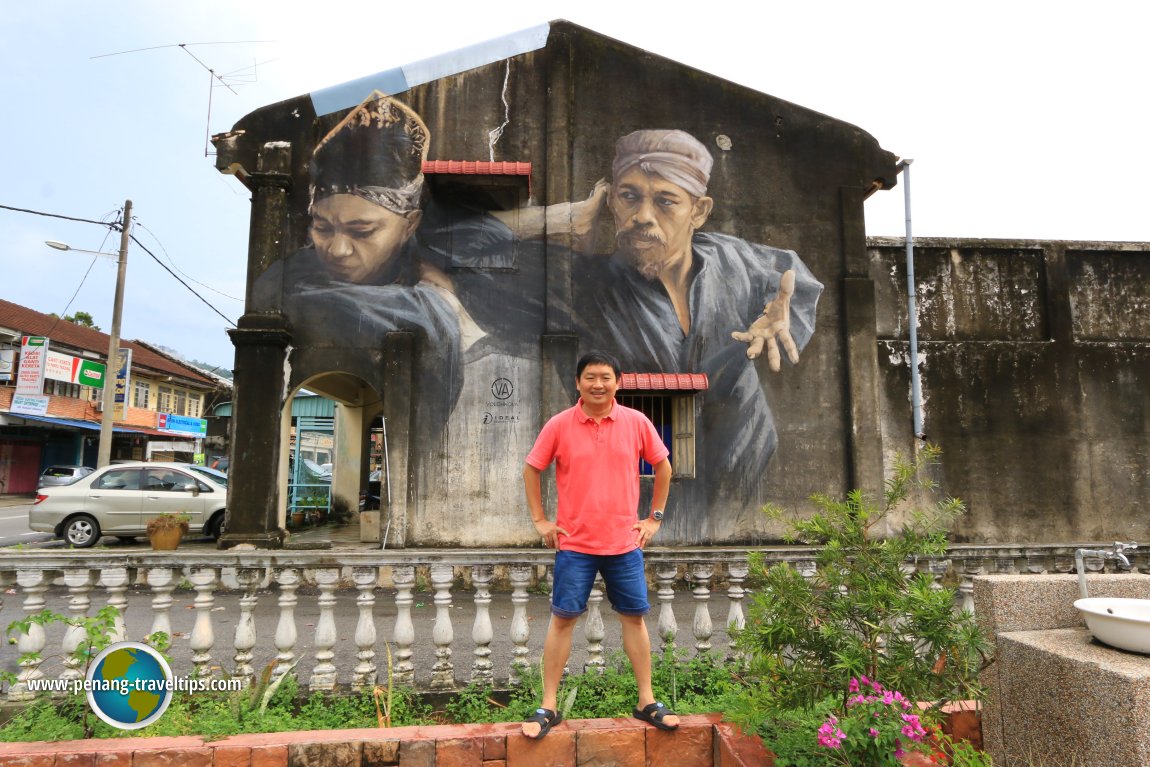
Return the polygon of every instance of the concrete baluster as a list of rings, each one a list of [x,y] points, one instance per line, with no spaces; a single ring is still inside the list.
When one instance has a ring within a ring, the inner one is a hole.
[[[513,613],[510,632],[510,637],[513,644],[513,651],[509,672],[509,683],[516,686],[520,681],[520,673],[531,666],[528,660],[529,650],[527,646],[530,632],[526,609],[528,598],[527,588],[532,574],[532,566],[522,564],[512,564],[509,569],[512,591]]]
[[[78,621],[86,618],[90,605],[89,593],[93,585],[92,570],[85,568],[78,570],[68,570],[64,572],[64,580],[69,592],[68,612],[71,618]],[[62,646],[64,669],[61,674],[61,679],[73,680],[83,678],[85,659],[77,655],[77,651],[86,641],[87,635],[85,629],[78,625],[69,625],[65,631]]]
[[[983,560],[979,558],[968,558],[963,560],[963,568],[958,590],[960,601],[960,608],[964,611],[974,612],[974,600],[973,596],[974,584],[974,577],[983,573]]]
[[[147,571],[146,581],[153,593],[152,603],[153,619],[150,634],[162,632],[171,639],[172,631],[170,620],[170,610],[173,603],[172,593],[177,584],[172,568],[162,567],[152,567]]]
[[[393,567],[392,579],[397,591],[395,599],[397,614],[393,637],[396,646],[393,663],[393,676],[396,683],[409,686],[414,685],[414,667],[412,657],[415,634],[411,614],[413,600],[412,591],[415,579],[415,567],[411,565],[397,565]]]
[[[253,657],[252,651],[257,641],[254,612],[258,602],[256,591],[263,577],[263,568],[240,567],[235,570],[236,581],[243,593],[239,600],[240,615],[235,629],[234,642],[235,652],[233,677],[242,680],[242,685],[246,688],[251,685],[255,672],[251,664]]]
[[[211,664],[211,650],[214,644],[214,632],[212,624],[211,612],[214,602],[214,591],[218,578],[218,570],[213,567],[193,567],[190,572],[190,579],[196,592],[194,603],[196,615],[190,638],[190,646],[192,650],[193,677],[204,678],[214,675]]]
[[[662,643],[662,652],[674,653],[678,627],[673,607],[674,593],[674,583],[678,576],[678,565],[674,563],[661,563],[656,564],[656,571],[657,591],[660,608],[657,625],[658,636]]]
[[[729,563],[727,567],[729,609],[726,623],[728,638],[728,647],[727,660],[734,662],[741,660],[744,656],[736,647],[736,636],[745,626],[745,618],[742,604],[746,594],[743,584],[749,572],[749,566],[746,561]]]
[[[356,655],[358,662],[353,671],[352,689],[358,691],[375,685],[377,677],[374,646],[377,638],[373,614],[375,599],[374,590],[378,581],[379,576],[377,567],[355,567],[352,572],[352,578],[358,592],[356,602],[358,610],[358,620],[354,638],[357,648]]]
[[[129,581],[129,570],[124,567],[109,567],[101,570],[99,584],[108,593],[107,606],[115,608],[116,612],[113,629],[110,638],[111,642],[125,641],[126,633],[124,618],[127,607],[127,600],[126,593]]]
[[[473,586],[475,590],[474,601],[476,612],[472,632],[472,639],[475,646],[471,682],[490,686],[494,684],[493,669],[490,645],[494,637],[493,627],[490,615],[491,592],[490,586],[494,576],[494,565],[474,565],[471,570]]]
[[[16,644],[18,653],[22,657],[28,654],[36,655],[20,661],[17,679],[10,687],[8,693],[9,700],[15,701],[30,700],[36,696],[36,691],[29,689],[29,681],[45,678],[40,668],[43,661],[42,653],[46,644],[46,635],[43,626],[37,623],[31,623],[27,630],[18,634]],[[46,570],[17,570],[17,583],[24,594],[23,610],[29,617],[38,614],[45,608],[46,602],[43,596],[51,583]]]
[[[584,666],[584,671],[594,670],[601,673],[605,667],[605,662],[603,656],[603,641],[605,637],[605,628],[601,608],[604,596],[604,584],[601,576],[597,575],[592,587],[588,601],[588,610],[585,623],[585,634],[587,642],[587,659]]]
[[[320,592],[318,597],[319,617],[316,624],[314,639],[315,650],[314,655],[316,662],[309,681],[309,688],[313,691],[329,691],[335,688],[337,677],[337,670],[333,662],[337,633],[334,612],[336,601],[335,591],[339,582],[340,568],[325,568],[314,570],[314,579]]]
[[[691,575],[694,582],[693,594],[696,601],[693,630],[696,641],[696,653],[701,654],[711,650],[711,640],[713,628],[708,605],[710,597],[710,581],[713,576],[714,568],[712,564],[696,563],[691,568]]]
[[[453,629],[450,612],[452,602],[451,589],[454,578],[454,569],[452,565],[433,564],[430,569],[431,584],[435,592],[434,601],[436,608],[436,618],[432,633],[432,640],[436,647],[435,653],[436,659],[432,669],[431,690],[449,690],[455,688],[454,669],[452,658]]]
[[[280,590],[278,605],[280,610],[274,642],[277,649],[276,666],[273,673],[275,677],[283,676],[295,663],[295,647],[297,640],[297,631],[294,610],[298,600],[296,594],[300,581],[298,569],[293,568],[283,568],[275,571],[275,578]]]

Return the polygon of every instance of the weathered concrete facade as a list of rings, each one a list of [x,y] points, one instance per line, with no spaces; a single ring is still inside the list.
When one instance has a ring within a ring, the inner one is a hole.
[[[591,346],[615,349],[629,373],[706,373],[708,390],[671,393],[687,403],[689,451],[681,452],[662,535],[662,544],[757,543],[778,536],[758,510],[767,501],[802,510],[810,493],[879,488],[891,455],[912,450],[902,244],[864,238],[863,199],[896,183],[896,158],[855,126],[712,77],[561,21],[535,31],[537,42],[415,83],[401,82],[426,64],[351,85],[301,97],[255,111],[216,141],[220,170],[234,173],[254,192],[247,311],[237,331],[236,483],[228,541],[276,545],[281,517],[288,470],[284,401],[301,385],[341,402],[342,456],[335,466],[333,490],[350,501],[365,476],[364,434],[382,413],[386,420],[389,546],[518,546],[537,542],[522,501],[522,462],[544,420],[574,402],[574,361]],[[920,324],[928,436],[944,448],[944,488],[971,504],[959,538],[992,543],[1138,536],[1147,461],[1147,395],[1139,385],[1150,333],[1144,313],[1114,308],[1115,285],[1131,304],[1147,304],[1144,245],[922,241],[919,248]],[[619,212],[621,139],[656,135],[695,159],[705,188],[688,196],[713,202],[689,241],[695,258],[689,302],[677,321],[668,308],[675,298],[624,255]],[[389,219],[406,226],[394,260],[367,277],[354,273],[332,245],[345,221],[327,209],[357,183]],[[783,298],[799,361],[747,360],[747,345],[730,337]],[[381,182],[374,178],[421,159],[424,173]],[[668,439],[679,450],[683,422],[668,420]],[[418,207],[405,208],[417,181],[425,190]],[[381,166],[374,147],[402,148]]]
[[[958,541],[987,543],[1107,540],[1145,540],[1150,529],[1146,500],[1150,491],[1150,338],[1150,243],[1051,242],[926,238],[915,242],[919,346],[927,436],[944,449],[943,482],[946,491],[967,501],[969,512],[956,531]],[[901,239],[870,239],[871,275],[875,285],[884,448],[889,451],[910,446],[905,247]]]

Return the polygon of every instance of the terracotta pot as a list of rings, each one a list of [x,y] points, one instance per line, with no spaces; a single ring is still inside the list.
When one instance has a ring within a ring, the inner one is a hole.
[[[182,537],[182,530],[178,527],[172,527],[154,531],[149,535],[149,539],[154,550],[161,550],[165,551],[176,550]]]

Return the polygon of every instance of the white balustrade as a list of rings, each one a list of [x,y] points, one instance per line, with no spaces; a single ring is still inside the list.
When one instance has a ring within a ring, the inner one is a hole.
[[[250,685],[258,674],[255,653],[274,653],[272,672],[279,676],[291,670],[313,690],[368,689],[379,681],[378,653],[389,650],[394,682],[401,685],[449,691],[457,685],[453,660],[457,651],[471,658],[469,679],[487,685],[517,684],[524,670],[538,664],[545,631],[531,631],[531,620],[541,623],[549,616],[546,596],[530,588],[537,573],[553,560],[551,551],[340,551],[235,551],[173,555],[93,552],[13,551],[0,561],[0,625],[49,609],[77,622],[94,613],[93,588],[99,588],[117,613],[108,639],[142,640],[146,633],[169,633],[173,670],[180,675],[208,676],[228,664],[227,674]],[[652,628],[665,650],[674,649],[680,621],[690,620],[696,654],[710,651],[715,642],[710,602],[723,601],[728,640],[718,648],[732,663],[742,660],[731,639],[745,626],[748,568],[744,550],[666,549],[646,553],[659,614]],[[946,556],[918,561],[916,570],[929,574],[934,588],[942,587],[951,565],[957,577],[956,608],[973,609],[973,579],[986,572],[1066,572],[1073,552],[1060,546],[971,545],[953,547]],[[85,640],[81,627],[50,621],[13,634],[13,644],[0,659],[1,669],[18,673],[6,696],[17,702],[33,697],[28,682],[52,675],[75,680],[84,669],[72,656]],[[572,662],[587,670],[603,668],[619,631],[605,624],[602,583],[595,581],[579,645],[573,649]],[[299,638],[296,610],[303,586],[318,589],[314,646],[303,652]],[[185,571],[195,591],[193,628],[187,635],[172,631],[176,591]],[[808,579],[816,574],[810,548],[766,549],[768,563],[789,562]],[[435,612],[413,610],[417,567],[430,570]],[[377,612],[376,595],[382,566],[395,587],[394,608]],[[466,605],[452,606],[456,570],[466,568],[474,590]],[[215,623],[234,626],[233,649],[216,649]],[[459,609],[473,609],[470,633],[455,632],[453,623]],[[499,568],[506,569],[511,595],[492,596]],[[277,599],[263,615],[257,609],[261,599]],[[1095,573],[1105,565],[1091,558],[1086,565]],[[1145,570],[1147,559],[1140,558],[1130,572]],[[235,573],[225,579],[233,591],[221,586],[220,572]],[[678,585],[685,570],[689,591]]]
[[[475,646],[471,682],[492,687],[495,683],[490,645],[494,638],[494,631],[490,614],[491,593],[490,587],[494,577],[494,565],[476,565],[471,568],[472,583],[475,590],[473,601],[475,605],[475,617],[472,630],[472,640]]]
[[[241,680],[245,688],[251,684],[255,673],[252,665],[253,655],[252,651],[256,645],[257,639],[254,611],[258,603],[257,588],[262,580],[264,571],[260,568],[241,567],[236,570],[236,581],[243,593],[239,600],[240,617],[237,623],[234,638],[235,655],[233,677]]]
[[[449,690],[455,688],[454,670],[451,645],[453,640],[453,630],[450,612],[452,602],[450,590],[454,580],[454,571],[452,565],[436,564],[430,567],[431,584],[435,592],[434,601],[436,608],[436,617],[432,633],[432,640],[436,648],[435,652],[436,660],[432,669],[431,690]]]
[[[42,653],[46,644],[46,634],[43,626],[35,622],[31,622],[26,631],[21,631],[17,638],[16,646],[22,658],[19,662],[20,669],[16,682],[11,685],[8,695],[9,699],[14,701],[27,700],[34,697],[35,692],[29,688],[29,681],[43,679],[45,674],[39,669],[43,661]],[[17,570],[16,577],[17,584],[24,594],[23,610],[28,618],[41,613],[46,604],[43,594],[48,590],[49,582],[46,571],[39,569]]]
[[[376,631],[373,613],[375,598],[374,591],[378,578],[378,570],[374,567],[358,567],[353,569],[352,577],[358,592],[356,603],[359,614],[355,635],[357,664],[353,672],[352,689],[357,690],[375,686],[377,675],[374,646],[376,641]]]
[[[211,613],[214,602],[214,592],[218,577],[217,567],[193,567],[189,578],[196,592],[194,603],[196,617],[190,637],[190,645],[193,651],[192,660],[194,667],[193,675],[198,678],[205,678],[213,675],[211,660],[211,650],[214,644],[214,634]]]
[[[146,580],[154,595],[152,601],[153,620],[150,634],[164,633],[170,639],[172,635],[172,629],[170,619],[170,610],[173,603],[172,593],[177,584],[173,569],[169,567],[155,567],[147,569]]]
[[[282,568],[276,572],[275,578],[280,590],[280,594],[278,602],[279,614],[274,643],[278,651],[274,676],[278,677],[288,672],[295,665],[295,645],[298,637],[294,614],[294,609],[297,603],[296,592],[299,586],[299,572],[294,568]]]
[[[313,577],[320,591],[318,602],[320,614],[316,624],[314,640],[315,648],[314,657],[316,662],[310,678],[309,686],[312,691],[329,691],[335,688],[337,676],[337,669],[333,662],[337,633],[334,612],[336,601],[335,591],[339,581],[340,572],[338,568],[325,567],[313,570]]]
[[[92,571],[88,568],[65,570],[63,578],[70,595],[68,607],[69,617],[72,622],[65,630],[62,646],[63,662],[65,669],[59,678],[66,679],[79,679],[83,677],[83,659],[77,655],[77,651],[86,640],[88,634],[81,623],[86,617],[90,606],[89,592],[93,584]]]
[[[587,659],[584,665],[584,671],[593,670],[602,672],[605,667],[605,663],[603,655],[603,641],[606,635],[601,606],[604,594],[604,588],[601,575],[597,575],[593,584],[589,597],[584,629],[587,645]]]
[[[657,592],[660,607],[657,625],[658,638],[661,640],[663,652],[673,653],[675,648],[675,639],[678,632],[678,624],[673,610],[674,590],[674,583],[678,576],[678,564],[673,562],[660,562],[655,565],[656,580],[658,585]]]
[[[729,602],[728,614],[726,623],[728,638],[728,648],[727,661],[737,661],[744,657],[742,653],[736,649],[736,640],[738,633],[745,628],[745,618],[742,604],[746,594],[743,584],[749,573],[748,563],[744,562],[731,562],[727,564],[728,587],[727,593]]]
[[[528,565],[512,564],[509,569],[509,576],[512,587],[513,612],[510,629],[510,638],[513,644],[512,656],[509,669],[509,681],[513,686],[519,683],[520,673],[530,667],[528,644],[530,633],[526,607],[528,599],[527,589],[530,582],[533,567]]]
[[[691,577],[695,584],[693,594],[696,604],[693,626],[693,631],[696,641],[695,647],[697,654],[702,654],[710,651],[713,628],[708,605],[710,597],[710,582],[714,572],[714,565],[706,563],[698,563],[691,566]]]
[[[392,579],[397,591],[395,601],[397,608],[397,615],[393,636],[396,647],[393,664],[393,675],[396,683],[409,686],[414,686],[414,665],[412,660],[415,632],[411,614],[411,607],[413,602],[412,591],[415,579],[415,565],[397,565],[393,567]]]

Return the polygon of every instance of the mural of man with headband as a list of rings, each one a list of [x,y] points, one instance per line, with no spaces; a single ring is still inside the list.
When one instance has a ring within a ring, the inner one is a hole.
[[[705,146],[681,130],[639,130],[618,140],[607,202],[616,226],[616,250],[610,258],[591,256],[577,258],[574,273],[576,312],[592,346],[615,350],[628,372],[700,372],[708,374],[710,389],[704,393],[696,447],[696,481],[673,492],[678,508],[700,511],[724,503],[758,508],[761,482],[778,440],[774,420],[759,379],[755,361],[765,350],[768,369],[780,372],[783,354],[793,366],[815,330],[815,308],[823,287],[794,252],[752,243],[730,235],[700,231],[715,205],[707,192],[713,160]],[[672,532],[686,540],[704,540],[712,532],[699,514],[676,514],[667,512]]]

